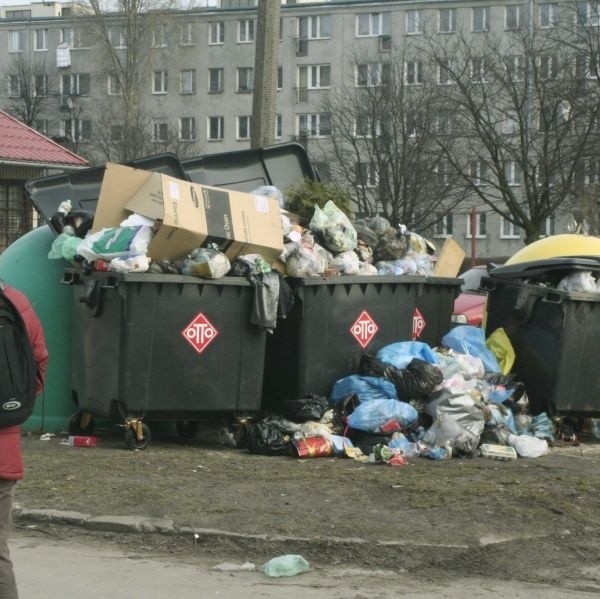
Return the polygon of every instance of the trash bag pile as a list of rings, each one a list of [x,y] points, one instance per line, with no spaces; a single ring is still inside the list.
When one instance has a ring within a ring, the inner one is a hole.
[[[504,331],[500,328],[486,339],[481,328],[464,325],[454,328],[443,337],[441,346],[433,348],[419,341],[397,342],[381,348],[375,355],[363,354],[356,371],[334,382],[329,398],[313,396],[279,401],[276,413],[272,411],[246,423],[238,445],[252,453],[267,455],[291,455],[302,458],[330,456],[348,457],[358,461],[401,466],[415,458],[440,459],[481,456],[499,459],[536,458],[546,454],[554,440],[554,424],[547,414],[529,415],[526,388],[511,374],[514,352]]]

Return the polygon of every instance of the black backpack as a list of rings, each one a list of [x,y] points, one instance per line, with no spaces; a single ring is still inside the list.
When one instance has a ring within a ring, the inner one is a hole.
[[[0,281],[0,428],[22,424],[31,414],[34,407],[37,369],[32,346],[23,318],[16,307],[5,294]]]

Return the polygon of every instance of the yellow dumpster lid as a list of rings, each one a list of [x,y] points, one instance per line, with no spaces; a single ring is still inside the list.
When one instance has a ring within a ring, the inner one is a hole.
[[[558,257],[573,256],[600,256],[600,238],[598,237],[573,234],[563,234],[546,237],[528,245],[517,252],[513,256],[507,260],[505,264],[515,264],[519,263]]]

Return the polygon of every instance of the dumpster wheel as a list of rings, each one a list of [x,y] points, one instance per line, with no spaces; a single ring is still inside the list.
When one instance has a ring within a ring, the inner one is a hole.
[[[126,446],[130,449],[145,449],[151,440],[151,433],[150,428],[139,419],[127,419],[124,426],[126,428],[124,437]]]
[[[94,432],[94,422],[91,414],[84,412],[77,412],[69,419],[68,429],[69,435],[77,436],[81,435],[85,436],[90,435]]]

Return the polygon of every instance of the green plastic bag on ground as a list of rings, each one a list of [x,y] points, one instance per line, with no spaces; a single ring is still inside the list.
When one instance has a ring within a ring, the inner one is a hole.
[[[495,355],[501,370],[502,374],[506,375],[510,373],[514,364],[516,356],[513,346],[504,329],[500,327],[493,332],[486,340],[486,347]]]

